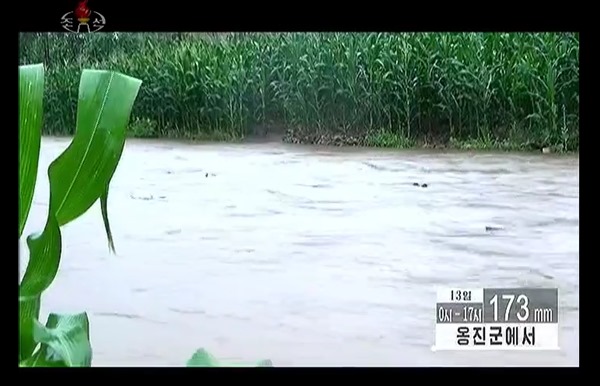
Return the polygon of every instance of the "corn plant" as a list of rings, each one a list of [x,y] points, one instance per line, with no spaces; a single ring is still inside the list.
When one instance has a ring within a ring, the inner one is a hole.
[[[86,312],[75,314],[62,314],[50,313],[45,324],[39,322],[42,294],[50,287],[58,272],[62,249],[61,227],[82,216],[99,200],[110,251],[115,251],[108,213],[108,201],[109,185],[119,163],[124,147],[127,127],[133,106],[141,86],[141,80],[115,72],[87,69],[82,72],[78,96],[76,130],[74,138],[66,150],[49,165],[48,172],[50,187],[49,208],[46,223],[42,232],[27,236],[29,259],[26,270],[19,286],[19,365],[23,367],[91,367],[93,354],[90,342],[89,318]],[[32,205],[37,178],[43,120],[45,74],[43,64],[19,66],[19,238],[21,238]],[[222,366],[219,362],[204,349],[200,349],[188,360],[188,366]],[[258,366],[271,366],[271,361],[260,361]]]
[[[125,141],[125,132],[133,105],[141,84],[140,80],[114,72],[95,70],[84,70],[81,76],[77,109],[77,124],[75,136],[67,149],[49,165],[48,174],[50,186],[49,209],[44,229],[40,233],[28,235],[29,262],[19,286],[19,360],[21,366],[91,366],[92,350],[89,338],[89,319],[85,312],[69,315],[50,313],[45,325],[38,320],[43,292],[52,284],[58,271],[62,249],[61,227],[82,216],[99,199],[110,250],[114,251],[107,206],[109,186],[120,159]],[[44,69],[42,64],[20,66],[19,71],[19,173],[19,238],[21,238],[33,200],[37,177],[43,119]]]

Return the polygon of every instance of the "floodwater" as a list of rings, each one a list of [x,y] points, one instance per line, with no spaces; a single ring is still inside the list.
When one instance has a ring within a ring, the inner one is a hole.
[[[182,366],[199,346],[228,361],[251,361],[268,358],[277,366],[573,366],[579,365],[579,160],[577,156],[339,149],[284,145],[279,143],[232,145],[129,140],[111,187],[108,205],[118,254],[110,255],[98,203],[81,218],[63,228],[64,252],[58,277],[44,298],[43,312],[90,312],[95,366]],[[433,352],[436,287],[526,287],[558,287],[560,291],[560,350],[541,352]],[[48,200],[47,166],[68,144],[66,139],[44,138],[38,186],[26,233],[36,231],[44,226]],[[487,232],[485,226],[502,227],[499,231]],[[426,188],[413,186],[414,182],[429,184]]]

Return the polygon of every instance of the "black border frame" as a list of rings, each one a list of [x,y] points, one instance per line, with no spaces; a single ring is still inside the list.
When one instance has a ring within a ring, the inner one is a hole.
[[[568,9],[561,9],[559,14],[552,8],[532,5],[530,9],[521,1],[517,7],[510,7],[509,3],[466,3],[461,4],[440,2],[436,4],[419,3],[368,3],[369,7],[362,3],[345,2],[326,6],[323,2],[275,3],[269,7],[267,3],[233,2],[229,3],[209,2],[189,2],[185,1],[161,3],[153,3],[149,1],[131,0],[124,2],[101,0],[89,0],[87,4],[90,9],[105,16],[107,22],[102,32],[142,32],[267,31],[322,31],[326,30],[347,31],[489,31],[512,30],[539,31],[556,30],[579,30],[575,12],[570,17]],[[24,1],[17,4],[19,11],[15,12],[19,30],[23,32],[66,32],[60,25],[61,16],[75,9],[78,0],[39,2]]]
[[[508,3],[472,3],[462,7],[457,3],[422,4],[406,3],[372,4],[370,8],[361,3],[332,4],[330,9],[321,3],[317,7],[310,3],[278,3],[273,7],[255,3],[207,4],[192,2],[154,3],[137,1],[117,2],[90,0],[87,6],[105,15],[107,22],[102,32],[122,31],[126,32],[157,31],[185,32],[266,31],[358,31],[508,31],[521,30],[526,31],[581,30],[574,11],[561,7],[560,12],[547,4],[532,4],[531,10],[521,1],[517,7],[510,7]],[[405,368],[277,368],[224,369],[122,368],[92,369],[99,381],[113,375],[126,382],[125,376],[133,376],[132,381],[141,381],[146,374],[156,380],[174,381],[177,375],[199,376],[191,373],[202,371],[202,378],[194,378],[191,382],[223,381],[225,375],[238,376],[247,383],[253,376],[276,375],[297,377],[298,381],[315,376],[322,380],[341,381],[343,377],[362,382],[375,381],[378,376],[389,376],[399,383],[422,381],[426,374],[450,383],[455,380],[470,383],[482,379],[500,379],[504,374],[510,380],[520,382],[526,381],[539,382],[546,378],[565,376],[574,381],[579,372],[577,368],[551,369],[547,368]],[[63,32],[59,17],[75,8],[77,0],[64,0],[57,2],[18,2],[18,12],[12,11],[17,22],[17,30],[21,32]],[[69,381],[67,376],[77,374],[78,369],[21,369],[19,373],[45,381],[51,372],[59,376],[61,382]],[[594,129],[591,122],[587,141],[581,140],[579,157],[582,164],[586,143],[595,144],[591,136]],[[582,66],[588,53],[584,48],[580,55],[580,75],[592,75]],[[585,33],[580,33],[580,45],[592,44]],[[585,103],[585,82],[580,82],[582,107]],[[18,34],[13,34],[9,39],[18,46]],[[592,216],[580,214],[580,223]],[[584,251],[584,238],[580,237],[580,251]],[[456,374],[452,378],[445,376],[455,372],[468,374]],[[74,382],[81,382],[80,377],[73,377]],[[4,221],[9,222],[9,216],[3,216]],[[587,195],[580,193],[580,201]],[[4,283],[10,283],[11,279],[7,277]],[[584,362],[580,354],[580,365]],[[16,164],[18,156],[13,155]],[[18,347],[18,333],[15,338]]]
[[[458,384],[474,385],[480,382],[500,383],[504,378],[519,384],[536,384],[547,380],[559,382],[563,381],[577,382],[578,369],[564,368],[463,368],[442,368],[438,367],[424,368],[312,368],[305,367],[289,368],[125,368],[118,368],[93,368],[86,370],[94,374],[94,382],[104,382],[114,376],[117,382],[140,384],[148,380],[153,383],[160,382],[178,383],[178,375],[182,381],[189,376],[191,383],[211,383],[222,384],[228,380],[238,379],[246,383],[255,382],[266,383],[268,377],[281,377],[277,384],[281,385],[281,380],[302,383],[313,381],[323,382],[330,386],[340,383],[358,383],[364,385],[373,384],[379,381],[410,385],[421,384],[430,379],[440,379],[444,385]],[[38,368],[25,370],[21,368],[19,376],[36,377],[40,376],[40,381],[45,381],[52,376],[60,377],[60,382],[67,385],[70,377],[75,385],[90,380],[90,374],[79,369],[46,369]],[[20,377],[20,382],[25,379]]]

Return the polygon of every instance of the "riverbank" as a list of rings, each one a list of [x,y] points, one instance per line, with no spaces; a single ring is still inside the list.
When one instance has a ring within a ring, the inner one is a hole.
[[[476,33],[396,33],[225,34],[216,37],[203,34],[118,33],[114,34],[21,34],[20,63],[43,63],[47,66],[45,134],[71,134],[74,127],[79,76],[82,68],[100,68],[116,70],[142,79],[144,83],[134,109],[130,132],[133,137],[182,138],[201,140],[238,141],[251,137],[278,136],[285,142],[343,146],[463,148],[471,149],[577,151],[579,147],[579,40],[576,34]]]

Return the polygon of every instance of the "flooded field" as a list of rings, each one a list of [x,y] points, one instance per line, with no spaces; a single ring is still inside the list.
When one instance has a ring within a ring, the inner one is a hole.
[[[111,187],[109,206],[117,255],[109,255],[99,204],[63,230],[64,253],[58,277],[45,296],[44,311],[90,312],[95,366],[182,366],[197,347],[204,347],[223,359],[246,362],[270,357],[276,366],[414,366],[579,365],[579,161],[578,156],[338,149],[277,144],[195,145],[175,142],[129,140]],[[433,352],[436,287],[556,287],[560,288],[561,351],[552,352]],[[65,139],[44,138],[38,186],[26,234],[43,228],[48,204],[47,166],[69,143]],[[495,232],[486,231],[486,226],[501,228]]]

